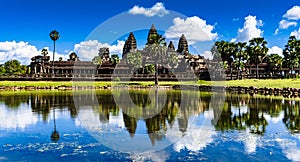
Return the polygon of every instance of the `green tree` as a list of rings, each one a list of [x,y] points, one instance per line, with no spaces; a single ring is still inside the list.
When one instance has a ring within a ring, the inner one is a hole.
[[[4,64],[1,64],[0,67],[0,75],[2,75],[6,73],[4,66]]]
[[[152,64],[146,64],[144,69],[144,73],[147,74],[151,74],[155,73],[155,66]]]
[[[41,54],[45,57],[47,54],[48,56],[48,50],[44,48],[44,49],[41,50]]]
[[[299,66],[299,61],[300,53],[299,55],[300,49],[299,49],[300,44],[299,40],[297,40],[295,36],[290,36],[288,41],[283,51],[284,59],[284,66],[292,69],[293,72],[294,68],[295,67]],[[300,72],[300,66],[299,68],[299,74]]]
[[[151,63],[152,61],[155,65],[155,84],[157,87],[158,83],[158,65],[162,60],[163,58],[161,57],[166,57],[167,45],[165,41],[165,38],[161,36],[163,35],[157,34],[152,34],[149,36],[149,40],[151,40],[147,42],[150,44],[147,44],[145,49],[147,52],[147,56],[150,60]]]
[[[120,61],[120,59],[118,55],[117,54],[113,54],[112,56],[111,54],[111,59],[113,64],[118,64]]]
[[[168,63],[171,68],[172,68],[172,72],[174,68],[174,67],[178,65],[178,57],[177,53],[171,53],[168,58]]]
[[[21,65],[19,61],[17,60],[8,60],[10,61],[5,62],[4,66],[5,72],[6,74],[13,75],[26,74],[26,70],[27,68],[25,65]]]
[[[99,56],[95,56],[92,60],[93,64],[100,65],[102,65],[102,58]]]
[[[222,41],[220,42],[215,42],[215,46],[217,47],[217,50],[221,57],[224,64],[224,67],[229,67],[231,78],[232,80],[232,64],[234,60],[233,61],[233,57],[235,54],[237,49],[235,45],[236,44],[232,42],[228,42]]]
[[[234,61],[236,68],[238,72],[238,80],[240,77],[240,72],[244,62],[243,62],[247,57],[245,50],[246,50],[246,43],[242,42],[239,42],[235,44],[235,48],[236,48],[234,56]]]
[[[267,56],[267,61],[268,65],[273,73],[275,72],[278,73],[280,68],[282,67],[283,62],[283,58],[278,54],[271,54]]]
[[[142,57],[141,52],[137,51],[138,52],[129,52],[126,57],[127,64],[132,71],[135,72],[137,72],[135,71],[142,67]]]
[[[258,38],[254,38],[249,41],[249,45],[246,48],[246,50],[248,54],[250,57],[250,62],[255,64],[256,66],[256,78],[259,79],[258,66],[259,63],[263,61],[263,59],[267,56],[268,50],[267,46],[266,48],[267,42],[264,38],[260,37]]]

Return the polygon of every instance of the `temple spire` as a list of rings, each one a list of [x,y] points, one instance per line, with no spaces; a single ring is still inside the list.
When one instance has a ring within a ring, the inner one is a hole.
[[[158,34],[156,29],[153,23],[148,33],[147,44],[147,45],[156,43],[156,42],[158,38]]]
[[[175,47],[172,41],[171,40],[168,46],[168,51],[175,51]]]
[[[179,40],[177,52],[179,52],[185,55],[187,55],[189,52],[188,47],[188,43],[183,33]]]
[[[131,51],[132,51],[136,50],[137,46],[136,38],[135,37],[133,33],[131,31],[129,35],[129,36],[125,42],[123,49],[123,52],[122,57],[127,53]]]

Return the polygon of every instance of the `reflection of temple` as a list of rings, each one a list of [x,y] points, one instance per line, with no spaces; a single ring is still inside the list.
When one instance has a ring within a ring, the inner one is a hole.
[[[108,80],[109,78],[114,71],[118,74],[130,74],[131,71],[127,64],[126,59],[126,55],[130,52],[140,52],[142,56],[143,65],[150,64],[154,64],[153,60],[149,59],[150,56],[153,55],[147,48],[151,45],[157,43],[156,39],[160,36],[157,31],[153,24],[149,31],[146,46],[145,48],[141,50],[137,49],[137,42],[135,36],[131,31],[124,45],[123,50],[122,59],[120,62],[111,57],[110,53],[108,48],[100,48],[98,55],[101,59],[101,63],[95,64],[91,61],[81,61],[74,52],[70,54],[70,58],[66,61],[61,60],[52,62],[49,56],[37,56],[33,57],[30,66],[30,74],[36,74],[40,76],[47,77],[54,73],[56,77],[68,78],[74,75],[77,77],[99,77],[99,79],[107,77]],[[158,61],[158,72],[160,78],[165,78],[172,77],[172,71],[176,71],[176,75],[177,74],[183,79],[187,77],[187,75],[195,74],[200,77],[200,74],[207,73],[207,68],[204,61],[203,57],[199,55],[193,55],[189,53],[188,42],[183,34],[179,39],[177,51],[172,41],[170,42],[168,46],[164,45],[166,50],[160,52],[155,61]],[[153,76],[141,69],[137,71],[140,74],[143,74],[138,77],[149,77]],[[174,53],[177,57],[177,63],[170,64],[171,59],[169,56]],[[127,75],[123,77],[128,77]]]
[[[181,92],[167,91],[167,98],[166,103],[162,109],[156,114],[148,118],[143,118],[143,114],[147,116],[152,113],[152,109],[141,111],[138,109],[131,109],[131,113],[125,113],[125,110],[131,108],[122,107],[122,112],[115,102],[114,97],[109,91],[102,91],[93,98],[89,95],[83,94],[74,96],[72,92],[36,93],[21,95],[16,94],[12,95],[0,95],[0,101],[9,109],[18,109],[24,104],[30,105],[33,113],[40,115],[44,121],[48,120],[54,104],[57,112],[64,110],[69,112],[71,118],[77,118],[79,112],[77,103],[84,105],[92,105],[93,102],[97,102],[98,105],[93,107],[92,111],[96,114],[95,116],[100,123],[93,123],[97,125],[104,124],[109,124],[112,116],[120,116],[121,121],[130,135],[133,139],[139,126],[137,121],[142,120],[145,122],[145,129],[148,133],[150,141],[154,144],[158,141],[163,139],[166,132],[174,128],[184,134],[189,130],[189,126],[193,123],[189,123],[190,116],[196,116],[201,114],[208,110],[211,100],[211,96],[207,95],[200,96],[195,96],[185,91]],[[276,117],[283,115],[282,122],[291,133],[299,133],[300,129],[300,101],[275,100],[270,98],[257,98],[246,96],[236,96],[232,94],[227,96],[224,104],[221,110],[213,108],[215,116],[212,123],[217,131],[248,131],[253,134],[264,135],[268,123],[265,116]],[[134,103],[140,107],[144,107],[150,104],[149,98],[144,91],[131,91],[130,96]],[[157,97],[161,98],[160,93]],[[122,99],[122,91],[120,96]],[[160,106],[162,103],[158,103]]]

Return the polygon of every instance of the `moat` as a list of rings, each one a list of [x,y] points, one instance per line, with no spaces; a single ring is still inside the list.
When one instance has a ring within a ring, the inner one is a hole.
[[[197,161],[201,160],[210,161],[230,161],[234,158],[238,161],[299,161],[300,143],[300,116],[300,101],[267,97],[253,97],[246,95],[202,92],[190,90],[157,90],[146,89],[129,91],[121,90],[51,91],[29,91],[1,92],[0,97],[0,161],[133,161],[181,161],[192,160]]]

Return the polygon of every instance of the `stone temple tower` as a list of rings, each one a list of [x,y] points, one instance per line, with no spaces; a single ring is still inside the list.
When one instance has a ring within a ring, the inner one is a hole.
[[[149,31],[147,40],[147,44],[145,45],[148,45],[153,44],[158,42],[156,42],[158,39],[158,34],[156,29],[154,25],[153,23]]]
[[[136,39],[133,33],[131,31],[127,40],[126,40],[123,48],[123,52],[122,57],[127,53],[131,51],[135,51],[137,48],[137,44]]]
[[[188,43],[183,33],[179,40],[177,52],[179,52],[185,55],[187,55],[189,52],[188,47]]]
[[[175,51],[175,47],[172,41],[171,40],[168,46],[168,51]]]

